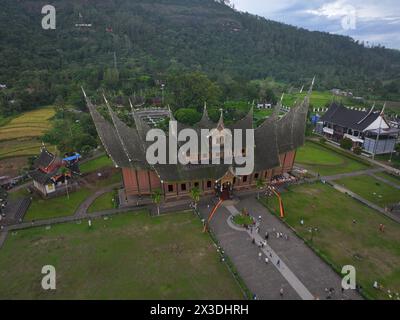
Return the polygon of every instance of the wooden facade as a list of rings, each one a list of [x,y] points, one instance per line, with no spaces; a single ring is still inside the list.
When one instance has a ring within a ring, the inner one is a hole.
[[[198,187],[204,195],[215,193],[215,189],[216,183],[220,182],[225,183],[225,180],[216,181],[211,179],[176,182],[161,181],[154,171],[148,170],[137,170],[129,168],[123,168],[122,171],[126,196],[148,196],[155,190],[161,190],[165,198],[176,198],[188,196],[191,189],[195,187]],[[254,173],[248,176],[236,177],[232,176],[230,183],[232,184],[234,190],[241,190],[254,188],[258,179],[264,179],[268,184],[274,177],[291,171],[295,162],[296,151],[290,151],[280,155],[280,160],[281,166],[276,168]]]

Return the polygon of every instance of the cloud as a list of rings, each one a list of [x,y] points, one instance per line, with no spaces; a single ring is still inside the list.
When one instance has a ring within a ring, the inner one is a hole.
[[[264,16],[272,20],[275,20],[312,30],[322,31],[350,36],[356,39],[375,44],[381,44],[388,47],[400,49],[400,12],[398,0],[380,0],[379,2],[372,0],[311,0],[307,1],[299,0],[270,0],[266,1],[254,0],[235,0],[235,4],[237,9]],[[354,20],[354,25],[348,23]]]

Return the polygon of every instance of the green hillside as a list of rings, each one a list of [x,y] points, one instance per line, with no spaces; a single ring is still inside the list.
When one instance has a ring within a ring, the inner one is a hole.
[[[153,86],[156,80],[164,80],[172,73],[180,73],[184,71],[199,71],[207,75],[221,86],[224,100],[248,97],[246,93],[236,88],[244,88],[249,80],[270,77],[285,83],[300,86],[310,81],[313,75],[317,75],[317,90],[327,90],[335,87],[352,90],[359,94],[373,94],[390,100],[399,96],[400,52],[379,47],[367,48],[350,38],[300,29],[234,10],[227,6],[213,0],[108,0],[88,1],[78,0],[64,1],[56,0],[52,2],[57,11],[57,30],[43,30],[41,26],[41,8],[48,2],[33,0],[16,1],[3,0],[0,15],[0,83],[7,85],[8,89],[0,91],[0,114],[5,116],[40,105],[53,103],[56,97],[63,96],[69,104],[81,105],[79,85],[84,84],[90,91],[102,87],[128,94]],[[76,27],[78,23],[91,25],[91,27]],[[115,62],[118,70],[114,70]]]

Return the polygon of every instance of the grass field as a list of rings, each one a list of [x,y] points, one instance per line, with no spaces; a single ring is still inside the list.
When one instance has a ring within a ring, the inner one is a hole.
[[[9,236],[0,252],[0,299],[200,299],[204,300],[219,299],[243,299],[242,294],[234,279],[220,259],[208,234],[202,233],[202,225],[198,218],[190,212],[171,214],[152,218],[146,212],[125,214],[104,219],[94,220],[90,229],[86,223],[79,224],[73,223],[54,225],[51,229],[35,228],[19,231],[14,235]],[[56,269],[57,289],[53,291],[44,291],[41,287],[42,274],[41,270],[44,265],[53,265]]]
[[[105,155],[101,156],[101,157],[91,160],[80,165],[80,169],[82,173],[85,173],[92,172],[99,169],[106,167],[110,167],[114,165],[113,164],[110,158]]]
[[[92,192],[88,188],[83,188],[79,190],[70,194],[68,200],[67,195],[49,199],[44,200],[37,196],[35,196],[25,216],[24,221],[38,220],[73,215],[76,210],[79,206]]]
[[[398,185],[400,185],[400,176],[395,176],[391,174],[384,172],[379,172],[374,174],[375,175],[392,182]]]
[[[370,176],[366,175],[358,176],[341,179],[334,181],[337,183],[345,187],[355,193],[359,195],[367,200],[380,206],[383,208],[391,204],[394,204],[400,202],[400,190],[393,187]]]
[[[340,101],[349,106],[359,106],[364,105],[357,101],[347,97],[339,97],[333,96],[331,92],[327,91],[313,91],[311,95],[310,102],[312,106],[317,108],[320,107],[324,107],[328,104],[335,100]],[[293,106],[296,100],[299,102],[303,100],[307,93],[307,89],[301,93],[297,93],[285,94],[283,101],[284,106]]]
[[[114,198],[115,192],[113,191],[104,194],[96,199],[88,209],[89,214],[90,213],[102,211],[115,208],[115,204],[113,200]]]
[[[21,115],[10,120],[4,125],[0,127],[0,159],[21,156],[26,156],[37,155],[40,150],[41,142],[40,138],[51,125],[49,120],[54,116],[55,112],[53,108],[49,107],[45,107],[40,109],[24,113]]]
[[[104,187],[115,184],[121,181],[121,175],[119,172],[105,179],[99,179],[83,187],[76,191],[69,194],[69,200],[66,195],[44,200],[39,195],[29,195],[26,190],[20,190],[9,195],[13,198],[23,197],[31,197],[33,198],[30,206],[24,218],[24,221],[28,221],[46,219],[73,215],[81,203],[92,194]],[[104,202],[100,202],[97,206],[104,205]]]
[[[314,247],[321,256],[335,266],[335,269],[340,270],[345,265],[354,265],[357,272],[357,281],[371,298],[388,299],[387,290],[400,293],[400,225],[370,209],[349,197],[336,191],[328,185],[318,184],[295,186],[287,192],[282,193],[286,214],[285,221],[296,230],[299,235]],[[374,280],[384,286],[385,292],[373,288]],[[318,229],[311,244],[311,234],[308,230],[312,227]],[[273,207],[275,212],[278,212],[278,206],[275,201],[269,200],[268,205]],[[381,223],[386,226],[384,234],[378,230]],[[304,227],[300,223],[300,219],[304,219]],[[354,218],[357,224],[352,223]]]
[[[356,160],[347,157],[339,153],[309,141],[307,141],[305,145],[298,150],[296,157],[296,163],[305,168],[324,176],[363,170],[368,168],[368,166]]]

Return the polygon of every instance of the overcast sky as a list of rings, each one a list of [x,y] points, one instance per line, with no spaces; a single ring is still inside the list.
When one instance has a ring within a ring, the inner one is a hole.
[[[278,21],[312,30],[325,31],[338,34],[348,35],[356,39],[375,44],[381,44],[391,48],[400,49],[400,0],[233,0],[237,9],[260,15],[272,20]]]

